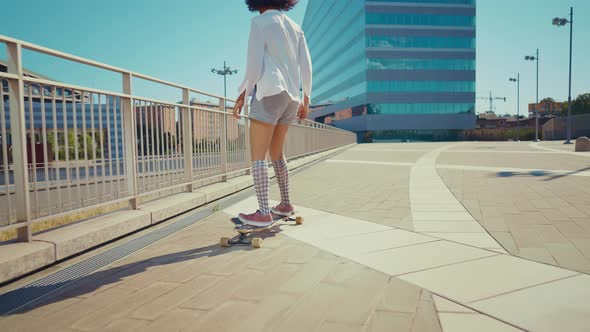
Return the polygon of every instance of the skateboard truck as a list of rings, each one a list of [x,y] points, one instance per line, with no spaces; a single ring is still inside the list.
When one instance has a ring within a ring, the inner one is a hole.
[[[237,226],[233,229],[239,233],[237,237],[232,238],[226,237],[222,237],[220,240],[220,245],[223,247],[230,247],[234,245],[249,245],[253,248],[261,248],[263,239],[259,237],[252,238],[250,234],[266,230],[270,228],[279,222],[284,221],[295,221],[296,225],[300,225],[304,222],[302,217],[290,218],[292,217],[285,217],[280,219],[275,220],[271,225],[262,227],[257,227],[253,226],[245,225],[235,218],[232,219],[232,222]]]

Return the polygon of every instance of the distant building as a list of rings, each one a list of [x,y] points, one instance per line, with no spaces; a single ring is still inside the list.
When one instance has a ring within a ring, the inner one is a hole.
[[[135,106],[135,111],[136,127],[146,127],[150,129],[155,128],[161,132],[172,134],[176,132],[176,111],[174,107],[161,105],[144,105],[140,104]]]
[[[310,113],[309,117],[319,122],[329,123],[337,127],[356,132],[360,141],[403,138],[438,139],[454,139],[461,130],[475,128],[476,0],[397,0],[379,1],[309,0],[303,24],[314,66],[314,89],[312,95],[312,105],[326,105]]]
[[[489,111],[487,112],[478,114],[478,119],[495,119],[499,117],[493,112],[489,112]]]
[[[194,100],[190,102],[192,106],[196,106],[202,109],[204,111],[193,111],[193,139],[196,141],[207,140],[213,137],[219,137],[220,133],[218,132],[221,127],[221,120],[223,115],[213,112],[207,112],[206,110],[220,111],[219,105],[218,103],[204,102]],[[228,141],[237,140],[239,133],[237,129],[237,120],[232,117],[228,117],[227,136],[226,135]]]
[[[554,115],[559,115],[568,110],[564,108],[565,103],[561,102],[546,102],[544,103],[530,103],[528,109],[529,113],[533,113],[536,109],[538,111],[539,115],[543,116]]]
[[[534,127],[534,117],[522,117],[518,122],[516,116],[508,115],[498,116],[493,113],[486,112],[478,115],[476,123],[476,129],[484,129],[507,128],[514,128],[520,125],[520,127]]]
[[[122,157],[123,150],[122,121],[120,109],[121,102],[119,97],[103,96],[99,99],[89,93],[67,88],[62,88],[34,83],[24,83],[24,91],[25,122],[27,146],[30,150],[30,144],[41,145],[44,140],[42,136],[44,126],[48,136],[57,133],[57,142],[63,142],[67,132],[68,136],[75,131],[79,138],[86,132],[99,146],[102,133],[102,145],[101,149],[105,154],[105,158],[117,159]],[[2,80],[1,99],[4,104],[4,119],[6,126],[6,137],[0,137],[0,142],[4,141],[9,149],[12,144],[9,104],[8,80]],[[28,77],[56,81],[52,79],[24,68],[24,76]],[[0,61],[0,72],[7,72],[7,64]],[[43,161],[44,155],[36,155],[35,160],[38,163]],[[55,112],[53,107],[55,101]],[[52,154],[51,150],[48,154]]]
[[[491,117],[488,113],[482,118],[481,113],[476,122],[476,128],[478,129],[482,128],[483,129],[504,128],[508,128],[512,126],[513,122],[511,118],[501,117]]]

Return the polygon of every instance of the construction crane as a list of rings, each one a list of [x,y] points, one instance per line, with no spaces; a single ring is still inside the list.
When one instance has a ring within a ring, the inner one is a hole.
[[[506,102],[506,97],[494,97],[492,96],[492,92],[490,91],[489,97],[478,97],[477,99],[489,100],[489,113],[494,113],[494,109],[493,106],[494,100],[504,100],[502,101]]]

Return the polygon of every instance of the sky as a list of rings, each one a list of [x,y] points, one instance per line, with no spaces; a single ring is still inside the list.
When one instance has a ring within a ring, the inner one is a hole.
[[[223,77],[211,73],[211,68],[222,68],[225,60],[232,69],[239,69],[239,74],[228,78],[228,98],[235,98],[244,73],[250,19],[258,13],[250,13],[242,0],[103,0],[99,2],[66,0],[30,0],[26,1],[6,1],[0,23],[0,34],[180,84],[218,95],[223,95]],[[551,96],[557,100],[567,100],[568,86],[569,26],[557,28],[551,25],[551,19],[556,16],[567,17],[570,5],[574,7],[574,25],[573,96],[590,91],[590,18],[590,0],[477,0],[477,97],[487,97],[491,89],[494,96],[507,97],[507,102],[495,102],[496,113],[516,113],[516,84],[507,80],[521,73],[520,103],[521,114],[526,112],[527,104],[535,100],[535,64],[524,60],[524,55],[534,55],[536,48],[540,48],[540,99]],[[121,92],[120,75],[95,69],[27,51],[24,55],[24,66],[31,70],[62,82]],[[181,91],[135,80],[134,93],[168,101],[181,101]],[[307,0],[301,1],[288,15],[301,24],[304,16]],[[477,112],[488,111],[488,100],[478,99],[476,108]],[[0,59],[5,59],[5,49],[0,43]]]

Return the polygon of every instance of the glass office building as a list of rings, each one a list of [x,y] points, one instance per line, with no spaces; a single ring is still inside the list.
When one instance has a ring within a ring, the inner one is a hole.
[[[427,140],[454,139],[460,131],[475,127],[475,21],[476,9],[475,0],[382,0],[376,1],[354,0],[309,0],[303,24],[312,57],[314,72],[314,89],[312,93],[312,103],[315,109],[311,114],[311,118],[359,133],[359,141],[375,141],[393,139],[423,139]]]

